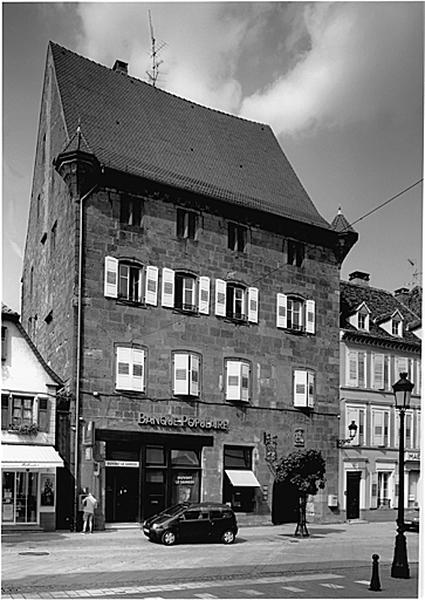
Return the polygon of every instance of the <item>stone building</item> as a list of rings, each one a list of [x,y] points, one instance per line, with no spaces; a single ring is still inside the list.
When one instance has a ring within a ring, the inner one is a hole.
[[[22,311],[25,325],[44,356],[62,377],[71,396],[69,458],[75,483],[74,512],[78,507],[78,494],[87,485],[101,501],[96,522],[137,521],[173,502],[190,499],[230,502],[244,523],[253,514],[269,517],[274,507],[275,521],[293,518],[291,495],[276,491],[273,507],[273,475],[266,458],[265,440],[275,441],[278,457],[300,446],[321,449],[328,465],[327,488],[309,504],[310,519],[332,519],[327,495],[337,493],[339,385],[339,266],[358,235],[335,230],[320,216],[268,126],[212,110],[158,89],[128,75],[126,63],[117,60],[112,70],[50,42],[46,62],[23,274]]]
[[[348,519],[359,518],[396,520],[389,511],[398,506],[398,488],[399,414],[396,408],[392,386],[400,377],[400,372],[407,372],[409,380],[414,384],[410,409],[405,413],[404,498],[406,508],[417,507],[419,502],[421,391],[421,315],[414,312],[409,306],[420,308],[420,303],[408,301],[418,294],[419,288],[410,291],[402,288],[392,293],[369,285],[370,274],[358,271],[351,273],[349,282],[341,281],[341,439],[349,439],[348,426],[354,421],[357,427],[354,440],[342,445],[340,471],[339,502]]]
[[[2,478],[2,531],[27,530],[38,530],[51,531],[56,528],[57,470],[63,468],[63,460],[55,448],[55,426],[57,391],[61,386],[61,381],[44,361],[22,327],[18,314],[2,304],[2,405],[1,428]]]

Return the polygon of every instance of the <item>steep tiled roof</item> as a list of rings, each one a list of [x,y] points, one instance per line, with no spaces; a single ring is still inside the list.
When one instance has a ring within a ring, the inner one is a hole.
[[[341,209],[339,209],[337,214],[333,220],[331,224],[331,228],[335,231],[339,233],[344,232],[356,232],[353,228],[348,222],[344,215],[342,214]]]
[[[69,139],[75,134],[79,121],[86,142],[102,165],[158,182],[212,197],[231,203],[267,212],[328,229],[329,225],[319,214],[288,161],[270,127],[204,107],[166,92],[142,81],[101,65],[50,42],[50,46]]]
[[[340,326],[348,333],[358,333],[361,337],[368,338],[377,338],[384,340],[395,342],[412,343],[420,347],[421,341],[416,336],[407,329],[407,325],[416,321],[417,317],[410,309],[401,303],[388,291],[364,285],[354,284],[349,282],[341,281],[340,288]],[[377,325],[387,318],[389,319],[396,310],[400,312],[404,319],[404,325],[403,338],[401,339],[389,334]],[[349,323],[348,319],[363,302],[365,302],[370,311],[370,323],[369,332],[359,331]]]

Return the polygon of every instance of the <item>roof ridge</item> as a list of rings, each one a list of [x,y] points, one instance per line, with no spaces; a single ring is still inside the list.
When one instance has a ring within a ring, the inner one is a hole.
[[[201,108],[246,122],[262,126],[273,131],[270,125],[261,121],[257,121],[212,107],[204,105],[174,93],[152,85],[145,81],[127,73],[125,76],[140,84],[152,87],[160,92]],[[57,43],[50,40],[49,43],[50,46],[55,46],[80,58],[81,59],[88,61],[112,73],[115,72],[111,68],[103,64],[85,56],[67,48]]]

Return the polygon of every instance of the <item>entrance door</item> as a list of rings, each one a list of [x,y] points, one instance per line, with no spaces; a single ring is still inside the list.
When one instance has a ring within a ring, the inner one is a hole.
[[[359,503],[360,497],[360,486],[361,472],[346,472],[346,501],[347,519],[358,519],[360,515]]]
[[[109,467],[106,473],[106,520],[110,522],[132,522],[138,520],[139,477],[139,470],[135,468],[117,467]]]
[[[272,508],[272,520],[273,524],[292,522],[296,523],[298,519],[299,505],[299,495],[296,488],[290,484],[285,482],[280,482],[274,481],[273,487]]]

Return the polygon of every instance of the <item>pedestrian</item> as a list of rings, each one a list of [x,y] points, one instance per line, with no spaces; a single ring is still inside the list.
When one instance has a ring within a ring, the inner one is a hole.
[[[94,511],[97,505],[97,501],[95,497],[91,494],[88,488],[86,489],[87,495],[82,501],[83,509],[83,525],[82,534],[86,533],[87,529],[88,529],[90,533],[93,533],[93,527]]]

